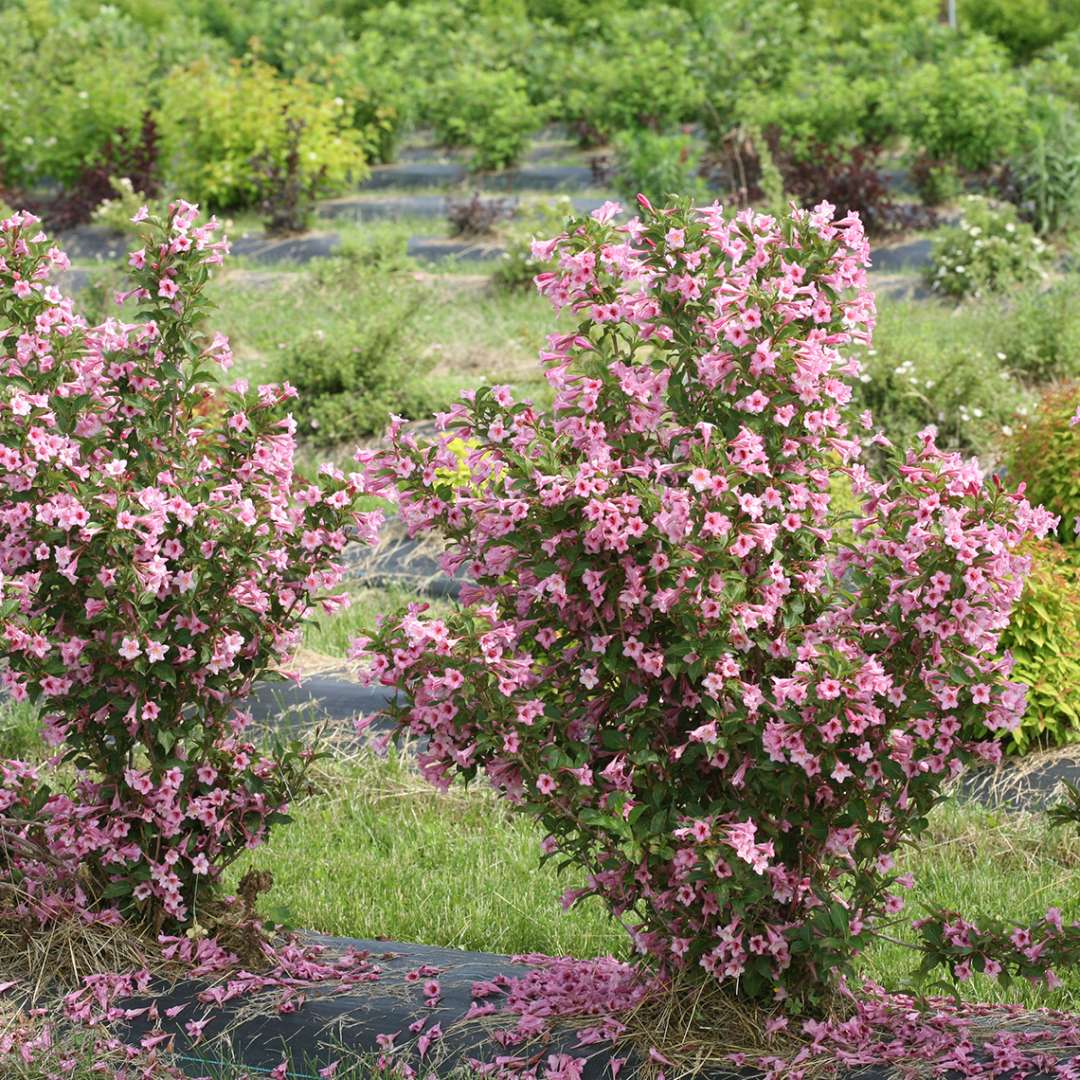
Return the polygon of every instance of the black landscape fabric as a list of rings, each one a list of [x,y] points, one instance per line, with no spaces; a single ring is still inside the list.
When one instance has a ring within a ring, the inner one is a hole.
[[[349,994],[334,993],[332,984],[305,991],[306,1001],[292,1012],[275,1012],[276,991],[245,997],[218,1007],[197,1001],[204,984],[188,981],[164,988],[153,998],[162,1017],[161,1030],[172,1034],[182,1069],[188,1077],[234,1077],[238,1066],[256,1074],[269,1072],[288,1057],[291,1080],[318,1080],[318,1070],[338,1060],[340,1071],[374,1061],[380,1051],[378,1036],[396,1033],[397,1059],[410,1063],[422,1078],[475,1076],[470,1060],[490,1063],[508,1056],[543,1066],[551,1055],[564,1054],[588,1059],[581,1073],[582,1080],[604,1080],[611,1077],[612,1058],[626,1059],[617,1076],[622,1080],[641,1080],[655,1073],[627,1050],[606,1044],[578,1045],[578,1031],[596,1021],[587,1019],[565,1024],[523,1046],[507,1048],[491,1037],[494,1030],[513,1028],[516,1016],[495,1014],[480,1021],[463,1021],[473,1001],[473,984],[494,981],[498,976],[521,977],[531,969],[504,956],[407,943],[309,936],[309,940],[339,954],[349,950],[365,953],[381,971],[378,979]],[[406,974],[425,965],[439,969],[440,1001],[434,1008],[424,1004],[423,980],[407,981]],[[841,1080],[899,1080],[895,1073],[883,1066],[846,1071]],[[155,1026],[143,1017],[122,1026],[116,1033],[134,1045]],[[700,1080],[753,1080],[762,1074],[746,1070],[699,1073]],[[419,1057],[417,1041],[437,1023],[443,1034]],[[187,1022],[207,1019],[200,1041],[194,1045],[185,1032]],[[150,1003],[149,997],[123,1003],[136,1009]],[[185,1006],[174,1018],[164,1018],[166,1009]],[[1049,1074],[1030,1074],[1025,1080],[1050,1080]],[[423,1031],[411,1033],[408,1026],[423,1020]]]

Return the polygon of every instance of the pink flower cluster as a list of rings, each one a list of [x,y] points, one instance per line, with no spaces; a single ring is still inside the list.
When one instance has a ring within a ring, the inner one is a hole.
[[[432,620],[418,604],[387,618],[373,640],[357,640],[353,653],[370,678],[399,689],[408,703],[393,710],[402,725],[428,741],[420,766],[437,785],[482,769],[500,792],[546,825],[545,855],[576,862],[587,878],[566,902],[594,893],[630,922],[637,950],[668,967],[694,965],[753,999],[813,998],[845,971],[881,916],[899,911],[910,880],[896,874],[891,853],[924,827],[926,812],[969,760],[998,754],[996,745],[969,745],[961,734],[978,717],[994,728],[1017,724],[1025,698],[997,644],[1028,566],[1013,550],[1027,534],[1044,534],[1055,519],[985,480],[975,464],[938,451],[929,432],[907,453],[895,452],[867,414],[853,415],[851,383],[872,333],[875,303],[865,284],[870,252],[857,214],[837,219],[828,203],[778,219],[719,207],[655,209],[643,202],[641,216],[619,227],[605,211],[549,243],[559,268],[536,279],[541,293],[579,319],[575,331],[552,336],[541,356],[555,400],[546,414],[501,388],[485,388],[437,418],[440,435],[423,442],[394,422],[389,450],[360,454],[370,489],[395,498],[410,533],[436,531],[448,541],[445,567],[469,573],[462,613]],[[864,503],[854,548],[836,544],[829,481],[844,473]],[[468,481],[456,484],[455,439],[471,440]],[[870,442],[889,463],[874,475],[860,459]]]
[[[74,795],[35,800],[26,790],[27,773],[9,765],[0,794],[7,813],[25,813],[28,830],[45,838],[60,858],[90,868],[87,900],[184,922],[197,892],[205,896],[223,866],[279,819],[307,761],[305,753],[260,754],[243,735],[248,717],[236,706],[268,668],[287,664],[299,638],[299,624],[315,603],[341,604],[332,591],[344,573],[338,557],[351,538],[373,538],[381,515],[356,511],[364,480],[326,465],[315,479],[296,474],[294,424],[286,409],[295,391],[287,385],[217,387],[217,375],[232,363],[227,339],[203,330],[206,281],[229,248],[213,219],[200,225],[195,207],[178,201],[163,221],[141,212],[142,247],[131,256],[132,287],[116,298],[142,301],[144,321],[88,325],[48,279],[69,264],[26,212],[0,221],[0,358],[5,381],[0,397],[0,650],[6,663],[0,682],[9,696],[42,704],[46,736],[82,774]],[[36,884],[26,902],[46,916],[45,878],[56,868],[22,867]]]
[[[1066,926],[1059,909],[1051,907],[1039,921],[1029,926],[1008,924],[996,919],[967,920],[955,912],[939,911],[915,922],[926,957],[923,967],[928,970],[935,966],[946,966],[957,981],[966,981],[976,973],[983,973],[1006,984],[1013,978],[1023,978],[1034,984],[1042,983],[1050,990],[1062,985],[1055,969],[1071,968],[1080,963],[1080,920]]]

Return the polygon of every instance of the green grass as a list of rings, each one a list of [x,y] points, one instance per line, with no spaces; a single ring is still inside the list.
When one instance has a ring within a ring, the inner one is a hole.
[[[26,702],[16,702],[9,699],[0,702],[0,759],[14,759],[28,761],[40,761],[48,756],[48,749],[41,740],[38,720],[39,712],[37,707]]]
[[[559,903],[562,892],[576,881],[557,874],[552,863],[538,870],[540,833],[532,822],[512,813],[481,787],[466,791],[459,784],[443,795],[425,783],[412,765],[394,755],[382,760],[364,754],[351,763],[335,765],[327,774],[321,791],[293,809],[294,823],[277,831],[265,847],[244,857],[228,874],[232,883],[251,865],[272,871],[275,882],[265,904],[287,908],[291,924],[331,934],[365,938],[380,937],[467,949],[511,953],[529,951],[586,956],[613,952],[627,956],[629,940],[596,900],[566,914]]]

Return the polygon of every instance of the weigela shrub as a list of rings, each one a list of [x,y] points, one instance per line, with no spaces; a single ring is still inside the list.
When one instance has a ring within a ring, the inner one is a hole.
[[[1011,551],[1029,531],[1045,533],[1053,518],[997,485],[986,486],[977,464],[938,451],[929,432],[874,480],[858,461],[862,439],[886,444],[850,406],[859,350],[870,342],[875,307],[865,281],[870,252],[857,216],[835,219],[828,203],[781,220],[744,211],[731,219],[720,207],[654,209],[644,200],[641,217],[616,227],[611,203],[547,244],[558,268],[536,278],[540,292],[581,318],[576,331],[552,337],[541,356],[556,397],[545,415],[501,387],[487,388],[438,418],[441,435],[424,442],[394,423],[391,450],[362,453],[371,485],[395,494],[410,532],[436,531],[449,540],[446,568],[468,570],[462,608],[446,618],[428,618],[419,604],[393,616],[353,650],[371,677],[404,693],[406,703],[392,710],[404,727],[428,740],[419,764],[436,785],[479,773],[548,829],[543,852],[585,871],[587,881],[566,900],[597,894],[630,929],[639,951],[668,967],[694,965],[752,999],[818,999],[870,937],[875,920],[904,906],[893,852],[920,832],[945,783],[976,757],[999,758],[998,743],[966,743],[960,731],[976,715],[992,730],[1017,724],[1025,698],[997,644],[1028,563]],[[834,544],[829,471],[847,471],[863,506],[852,549]],[[475,439],[469,484],[451,484],[456,439]]]
[[[1007,204],[995,206],[979,196],[969,196],[963,200],[961,217],[957,224],[940,230],[934,238],[930,262],[926,274],[928,284],[936,291],[958,298],[994,291],[1011,284],[1036,280],[1045,274],[1051,251],[1028,224],[1019,220],[1014,208]]]
[[[247,716],[236,706],[268,668],[287,662],[299,639],[299,622],[317,600],[332,609],[343,601],[329,592],[344,573],[335,558],[356,531],[370,536],[380,515],[354,512],[361,481],[326,466],[315,481],[294,474],[294,422],[287,412],[294,391],[286,384],[251,388],[242,380],[215,390],[216,373],[231,364],[228,341],[203,331],[204,287],[228,246],[214,237],[216,222],[197,224],[195,207],[180,201],[162,218],[143,220],[140,249],[131,253],[132,297],[142,304],[138,323],[112,319],[90,328],[47,278],[68,263],[24,212],[0,221],[0,351],[5,379],[0,401],[0,549],[3,688],[12,698],[41,704],[45,736],[79,772],[74,789],[54,795],[16,762],[3,766],[0,805],[66,863],[80,865],[78,896],[163,920],[184,922],[229,861],[281,819],[306,759],[296,748],[260,752],[245,735]],[[7,867],[27,877],[34,913],[47,915],[53,904],[30,866]]]
[[[1029,925],[1021,925],[994,918],[970,922],[955,912],[935,912],[933,916],[915,922],[925,956],[921,970],[926,974],[938,967],[946,967],[957,982],[968,981],[975,972],[997,979],[1005,988],[1015,979],[1023,978],[1031,983],[1045,982],[1050,989],[1056,989],[1062,982],[1052,969],[1074,968],[1080,961],[1080,922],[1064,923],[1060,909],[1050,907],[1042,918]]]

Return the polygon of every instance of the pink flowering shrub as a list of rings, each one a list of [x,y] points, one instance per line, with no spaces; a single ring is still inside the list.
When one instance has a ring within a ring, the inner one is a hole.
[[[0,222],[0,566],[3,577],[0,651],[6,663],[0,682],[11,696],[41,703],[45,736],[79,772],[72,791],[53,794],[27,767],[8,762],[0,789],[0,813],[26,819],[28,835],[45,840],[61,865],[82,867],[72,903],[104,901],[123,913],[142,912],[157,923],[186,921],[229,861],[282,819],[308,756],[295,748],[261,752],[245,737],[246,716],[236,706],[267,668],[287,662],[298,641],[300,621],[316,601],[333,609],[342,599],[329,593],[343,574],[335,559],[351,536],[374,534],[380,514],[356,511],[362,478],[326,466],[314,482],[296,475],[289,385],[212,387],[231,359],[226,339],[203,332],[204,285],[228,248],[213,220],[198,225],[195,207],[180,201],[162,221],[142,213],[142,249],[131,253],[132,297],[142,304],[138,323],[115,320],[90,328],[47,279],[68,261],[38,230],[36,217],[18,213]],[[63,898],[47,889],[51,867],[16,859],[5,871],[23,881],[34,914],[49,914]]]
[[[972,758],[1000,755],[998,744],[970,744],[960,734],[976,715],[991,730],[1017,724],[1025,699],[997,645],[1028,565],[1013,549],[1027,534],[1043,535],[1055,519],[984,479],[976,465],[936,449],[931,431],[902,455],[849,407],[861,349],[870,343],[876,309],[865,282],[870,253],[857,215],[836,219],[828,203],[783,219],[681,205],[657,211],[643,200],[641,217],[617,227],[611,205],[536,250],[558,268],[535,279],[542,295],[581,318],[575,333],[552,337],[541,356],[555,397],[547,415],[494,386],[439,416],[439,436],[422,442],[394,422],[391,449],[361,454],[371,487],[396,498],[410,532],[436,531],[448,540],[447,568],[468,570],[461,611],[436,620],[418,604],[385,620],[373,639],[359,639],[353,652],[371,678],[403,692],[399,723],[429,740],[420,765],[436,785],[479,772],[548,830],[543,853],[585,870],[586,882],[566,899],[598,894],[631,931],[638,950],[666,968],[694,965],[753,999],[811,1004],[870,939],[876,919],[899,912],[911,881],[893,869],[896,848],[920,833],[943,788]],[[847,473],[864,506],[851,548],[836,541],[828,480],[837,468]],[[858,461],[869,440],[893,455],[878,479]],[[475,440],[466,483],[453,483],[456,439]]]

